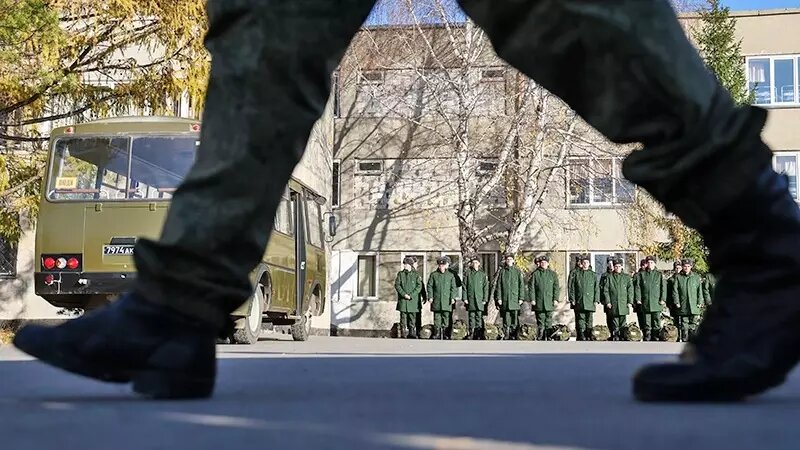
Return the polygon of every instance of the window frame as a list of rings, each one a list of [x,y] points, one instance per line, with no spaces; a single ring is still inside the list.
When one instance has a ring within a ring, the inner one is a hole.
[[[746,89],[749,94],[754,94],[750,87],[750,63],[754,60],[768,60],[769,76],[769,80],[765,82],[769,88],[769,103],[757,103],[754,98],[752,104],[767,108],[795,108],[800,107],[800,53],[796,54],[770,55],[750,55],[745,57],[744,68],[745,66]],[[776,102],[775,75],[775,64],[776,60],[791,60],[793,65],[794,101],[790,102]]]
[[[341,207],[342,200],[341,195],[342,192],[341,187],[341,181],[342,169],[341,171],[342,161],[339,159],[334,159],[332,162],[332,187],[333,191],[331,197],[331,208],[336,209]]]
[[[380,271],[380,256],[378,252],[358,252],[356,256],[356,285],[354,298],[358,300],[378,300],[380,292],[380,284],[379,286],[380,279],[379,275]],[[375,296],[365,296],[359,295],[360,282],[359,263],[362,257],[374,257],[374,270],[373,279]]]
[[[385,165],[384,160],[380,159],[355,159],[355,174],[359,175],[372,176],[377,176],[382,175],[385,171]],[[380,170],[361,170],[360,166],[362,162],[373,163],[380,163]]]
[[[565,191],[567,208],[572,209],[594,209],[625,208],[629,207],[635,203],[638,195],[638,190],[635,184],[627,180],[633,186],[632,200],[629,202],[620,202],[617,192],[617,188],[624,178],[619,178],[614,175],[618,172],[621,176],[621,167],[624,157],[616,157],[612,156],[599,158],[574,156],[568,158],[568,163],[566,169],[566,187]],[[574,166],[571,162],[577,160],[584,160],[592,163],[611,160],[611,181],[612,189],[611,194],[612,202],[598,202],[593,200],[594,196],[594,191],[595,177],[589,177],[588,182],[589,194],[587,203],[573,203],[571,189]]]
[[[796,186],[796,191],[794,197],[795,202],[800,203],[800,151],[773,151],[772,163],[773,169],[777,172],[783,174],[783,172],[780,172],[778,167],[777,162],[778,157],[784,157],[789,156],[795,158],[795,168],[797,173],[795,174]]]

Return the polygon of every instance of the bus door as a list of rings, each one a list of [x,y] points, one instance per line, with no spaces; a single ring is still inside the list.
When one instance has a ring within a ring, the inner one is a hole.
[[[304,304],[307,274],[306,231],[307,227],[304,200],[302,193],[291,191],[291,199],[293,204],[294,216],[295,258],[295,281],[296,285],[295,290],[296,294],[295,301],[295,314],[300,315],[304,313]]]

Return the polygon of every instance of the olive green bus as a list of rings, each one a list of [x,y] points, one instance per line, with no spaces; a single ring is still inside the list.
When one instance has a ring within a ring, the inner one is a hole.
[[[35,245],[36,262],[34,277],[35,293],[57,307],[89,310],[105,304],[127,289],[136,275],[132,254],[137,237],[156,238],[160,232],[173,193],[193,163],[199,140],[201,123],[187,119],[162,117],[128,117],[94,121],[56,129],[51,133],[47,171],[44,178]],[[250,276],[255,290],[249,300],[233,313],[236,329],[231,338],[236,343],[256,343],[264,326],[289,328],[294,340],[307,340],[311,330],[311,317],[325,312],[326,265],[322,207],[326,200],[293,177],[286,188],[275,219],[275,225],[262,261]]]

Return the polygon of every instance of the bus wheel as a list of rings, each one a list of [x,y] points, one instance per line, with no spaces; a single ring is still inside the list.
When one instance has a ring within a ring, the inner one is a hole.
[[[263,287],[260,283],[258,288],[252,298],[248,316],[237,320],[237,328],[234,332],[232,338],[233,343],[240,344],[253,344],[257,342],[262,332],[263,310],[264,300],[264,291]]]

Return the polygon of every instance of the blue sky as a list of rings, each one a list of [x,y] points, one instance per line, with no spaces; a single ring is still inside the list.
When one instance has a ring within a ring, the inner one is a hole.
[[[724,4],[732,9],[737,10],[769,9],[780,8],[800,8],[800,0],[724,0]]]

